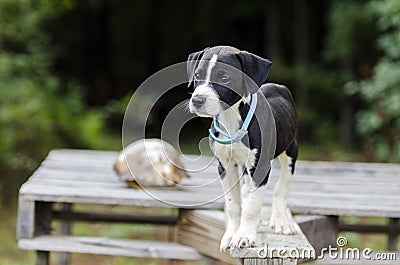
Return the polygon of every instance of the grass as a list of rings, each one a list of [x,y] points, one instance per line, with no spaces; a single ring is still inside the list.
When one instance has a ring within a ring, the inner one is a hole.
[[[0,210],[1,215],[0,232],[0,264],[5,265],[21,265],[34,264],[34,253],[32,252],[19,250],[17,246],[16,235],[16,210],[14,204],[9,206],[2,206]]]

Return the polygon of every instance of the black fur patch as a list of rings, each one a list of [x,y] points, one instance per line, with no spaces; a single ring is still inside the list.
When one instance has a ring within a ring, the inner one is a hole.
[[[221,179],[222,179],[226,176],[226,172],[224,167],[222,166],[221,162],[219,162],[218,167],[218,172]]]

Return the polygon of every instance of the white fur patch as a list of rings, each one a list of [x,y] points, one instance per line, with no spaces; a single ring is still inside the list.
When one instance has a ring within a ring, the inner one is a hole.
[[[205,103],[199,108],[194,106],[191,99],[189,103],[189,108],[190,112],[194,113],[201,117],[211,117],[220,113],[223,109],[221,105],[221,102],[218,95],[215,90],[210,87],[210,80],[213,68],[215,67],[217,60],[217,54],[214,54],[210,60],[207,70],[205,79],[205,83],[196,87],[192,95],[192,98],[196,96],[202,96],[206,98]]]
[[[214,143],[214,152],[225,168],[233,164],[242,165],[248,170],[254,166],[255,160],[255,154],[259,151],[255,149],[251,150],[240,141],[229,145],[221,144],[217,142]],[[228,134],[233,135],[239,130],[241,118],[239,112],[239,106],[241,102],[241,100],[230,108],[225,111],[221,112],[218,119],[220,127],[228,133]],[[223,139],[227,139],[222,135],[218,136]]]
[[[214,67],[217,61],[217,54],[214,54],[211,59],[208,66],[206,77],[206,83],[207,85],[210,81],[212,70]]]

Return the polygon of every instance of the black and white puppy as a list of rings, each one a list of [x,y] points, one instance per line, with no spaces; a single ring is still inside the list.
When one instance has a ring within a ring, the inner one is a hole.
[[[270,226],[276,233],[293,234],[296,230],[289,224],[286,208],[289,182],[293,173],[298,154],[297,137],[297,119],[293,99],[289,90],[284,86],[276,84],[263,84],[268,74],[271,62],[256,55],[227,46],[216,46],[189,55],[187,65],[189,81],[189,86],[193,85],[194,90],[189,103],[189,111],[203,117],[216,117],[219,125],[227,134],[214,133],[215,140],[210,137],[210,145],[219,162],[218,170],[225,195],[226,231],[221,241],[220,250],[225,251],[229,248],[241,248],[254,246],[256,238],[256,231],[260,221],[260,213],[273,158],[278,157],[281,164],[281,176],[274,189],[273,196],[273,209],[270,221]],[[258,94],[254,113],[246,130],[248,134],[238,140],[228,143],[224,142],[241,129],[249,112],[251,103],[254,94]],[[216,122],[214,118],[214,128]]]

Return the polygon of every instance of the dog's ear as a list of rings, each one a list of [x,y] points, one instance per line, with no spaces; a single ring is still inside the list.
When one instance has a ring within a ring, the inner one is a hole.
[[[204,53],[208,48],[198,52],[193,53],[188,56],[187,65],[188,82],[188,86],[189,88],[192,84],[194,77],[194,72],[200,60]]]
[[[272,64],[272,62],[268,60],[253,54],[246,51],[241,51],[238,55],[242,66],[243,72],[254,81],[257,85],[257,87],[254,86],[254,84],[250,84],[246,81],[245,84],[249,93],[255,93],[258,89],[264,82],[268,76],[269,70]],[[245,81],[248,78],[244,77]]]

